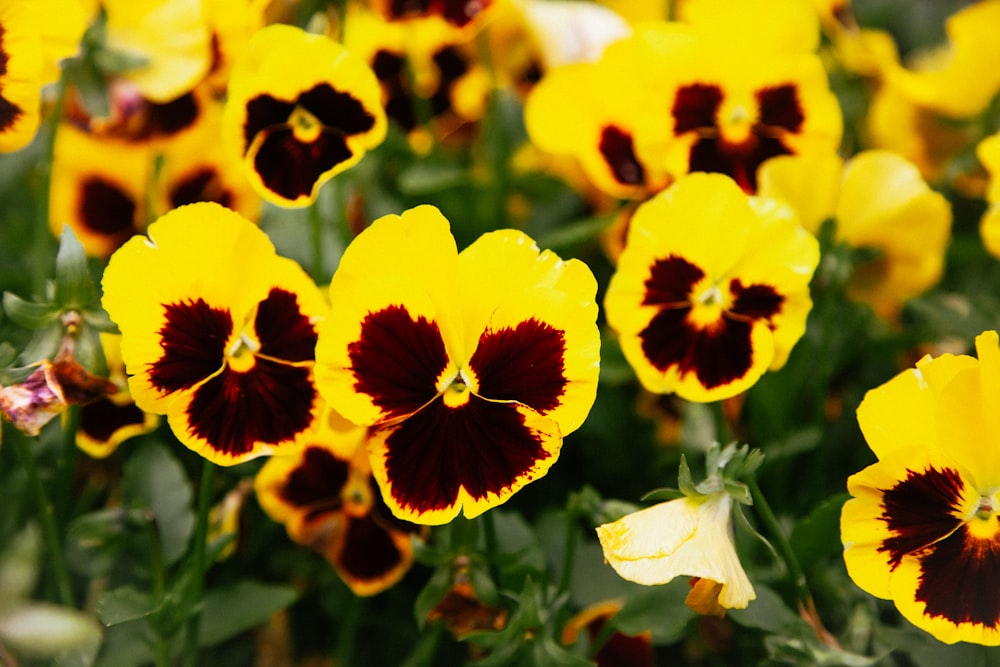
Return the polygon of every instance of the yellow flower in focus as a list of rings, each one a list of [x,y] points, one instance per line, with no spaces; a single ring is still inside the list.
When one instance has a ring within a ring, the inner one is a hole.
[[[1000,646],[1000,596],[996,587],[1000,570],[1000,411],[1000,348],[996,331],[987,331],[976,337],[977,358],[945,354],[933,359],[928,357],[866,395],[858,409],[858,423],[878,461],[848,479],[847,487],[853,498],[844,505],[841,517],[841,534],[848,573],[859,587],[877,597],[891,600],[906,619],[946,644],[960,641]]]
[[[875,259],[856,265],[848,287],[849,297],[870,305],[883,319],[894,320],[905,302],[936,284],[943,273],[945,253],[950,236],[952,216],[950,207],[944,196],[929,187],[915,166],[899,155],[885,150],[862,151],[844,164],[835,154],[779,157],[765,163],[760,170],[761,194],[789,201],[800,213],[804,227],[816,232],[823,221],[832,216],[836,222],[835,239],[854,248],[876,250]]]
[[[372,70],[359,58],[326,36],[311,34],[293,26],[277,24],[267,27],[254,35],[243,54],[233,67],[223,119],[223,136],[228,150],[241,160],[253,186],[263,198],[279,205],[292,207],[305,206],[314,200],[320,186],[327,180],[357,163],[368,149],[378,145],[384,139],[387,125],[378,82]]]
[[[357,237],[345,252],[330,285],[331,314],[321,329],[317,350],[317,381],[329,405],[354,423],[374,427],[367,443],[372,469],[386,503],[398,518],[426,524],[445,524],[462,512],[470,519],[508,500],[519,488],[544,475],[557,459],[565,436],[581,426],[595,399],[599,367],[596,282],[588,267],[578,260],[562,260],[550,251],[542,251],[521,231],[501,230],[485,234],[459,254],[447,220],[433,206],[420,206],[398,215],[383,216]]]
[[[295,262],[278,256],[265,234],[242,216],[215,203],[196,203],[173,210],[148,227],[148,237],[135,236],[115,252],[104,271],[102,305],[122,332],[122,354],[129,377],[129,388],[135,402],[144,411],[167,415],[172,430],[183,444],[216,464],[231,465],[296,446],[314,423],[320,402],[312,377],[318,322],[326,316],[327,304],[315,284]]]
[[[792,208],[777,200],[746,196],[731,179],[720,174],[690,174],[650,200],[640,205],[631,219],[627,240],[604,300],[608,323],[618,334],[623,353],[645,388],[655,393],[676,393],[686,400],[708,402],[734,396],[752,386],[767,369],[779,369],[804,331],[811,304],[808,285],[820,258],[817,240],[800,226]]]
[[[599,526],[597,533],[606,560],[622,578],[647,586],[664,584],[679,576],[698,577],[686,602],[697,612],[717,616],[726,609],[746,607],[757,596],[741,564],[733,542],[731,516],[733,509],[733,497],[725,491],[704,496],[685,497],[651,506],[628,515],[617,521]]]

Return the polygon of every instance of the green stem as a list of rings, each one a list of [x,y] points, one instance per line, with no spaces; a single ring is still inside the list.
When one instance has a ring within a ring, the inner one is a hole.
[[[78,450],[76,443],[80,412],[80,406],[71,404],[64,413],[62,422],[63,432],[63,445],[61,455],[57,465],[53,503],[58,530],[62,533],[62,528],[68,520],[71,509],[73,478],[75,473]]]
[[[480,62],[488,71],[491,87],[484,127],[481,131],[483,147],[492,177],[492,183],[489,191],[492,196],[493,219],[492,229],[500,229],[508,226],[507,200],[509,188],[508,164],[510,155],[510,148],[504,130],[501,96],[501,91],[492,57],[492,51],[488,30],[483,30],[477,36],[477,49]]]
[[[808,587],[806,577],[790,544],[777,518],[762,492],[755,479],[751,477],[746,482],[752,495],[755,512],[764,524],[782,559],[789,573],[798,599],[801,604],[809,604],[811,600],[811,593]]]
[[[311,204],[309,211],[309,216],[312,235],[312,277],[318,284],[322,284],[324,271],[323,244],[323,221],[319,209],[319,203],[318,199]],[[334,184],[331,182],[326,184],[326,187],[330,187]]]
[[[563,556],[562,571],[559,586],[559,592],[564,593],[570,590],[578,540],[579,529],[577,516],[571,512],[567,518],[567,521]]]
[[[154,515],[150,511],[146,518],[151,544],[151,558],[152,592],[155,606],[159,607],[163,602],[166,591],[165,568],[162,553],[162,544],[157,523]],[[157,667],[170,667],[169,644],[161,634],[157,632],[155,651],[155,658]]]
[[[335,665],[350,665],[355,663],[353,654],[362,615],[364,599],[357,596],[352,596],[352,600],[342,617],[342,621],[337,636],[337,644]]]
[[[35,268],[33,278],[33,289],[39,294],[43,294],[48,277],[48,268],[51,264],[52,248],[52,235],[50,231],[50,197],[56,135],[66,102],[66,84],[63,77],[56,83],[56,100],[44,125],[40,139],[42,148],[37,165],[37,182],[35,219],[32,254],[35,260],[30,264]]]
[[[69,574],[65,561],[61,542],[52,505],[39,475],[37,463],[28,441],[20,432],[14,432],[10,439],[17,455],[26,471],[32,491],[35,496],[45,542],[60,602],[69,607],[75,606]]]
[[[487,511],[482,516],[488,569],[491,577],[495,583],[499,586],[499,570],[497,563],[499,552],[499,541],[494,518],[492,512]]]
[[[188,608],[190,614],[185,639],[184,656],[183,667],[193,667],[197,664],[200,615],[200,608],[205,572],[205,557],[211,499],[215,465],[205,458],[203,465],[199,492],[197,520],[194,539],[193,565],[194,577],[191,587]]]

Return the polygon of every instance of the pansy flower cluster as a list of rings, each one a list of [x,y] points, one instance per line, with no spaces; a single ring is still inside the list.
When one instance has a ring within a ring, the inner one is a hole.
[[[665,664],[929,664],[919,652],[933,643],[1000,646],[1000,338],[1000,68],[1000,0],[975,1],[948,16],[933,0],[915,0],[933,31],[897,25],[862,0],[307,0],[0,0],[0,280],[0,408],[0,484],[12,497],[0,534],[0,648],[4,662],[194,665],[204,650],[230,664],[268,653],[275,663],[553,665]],[[696,483],[687,462],[704,459],[706,476]],[[661,484],[676,469],[677,490]]]

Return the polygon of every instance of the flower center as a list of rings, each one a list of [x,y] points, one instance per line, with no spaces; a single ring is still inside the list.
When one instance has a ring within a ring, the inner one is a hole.
[[[342,492],[343,507],[346,514],[355,518],[365,517],[371,509],[373,500],[370,486],[367,479],[367,475],[352,473]]]
[[[291,126],[295,138],[301,142],[306,143],[312,143],[318,138],[322,130],[322,123],[310,112],[303,107],[297,105],[293,110],[288,120],[288,124]]]
[[[980,497],[974,516],[970,518],[967,524],[969,532],[973,537],[984,539],[996,539],[1000,533],[1000,519],[997,515],[998,507],[996,500],[993,495]]]
[[[692,308],[688,319],[696,326],[700,328],[705,328],[716,325],[721,319],[723,312],[728,305],[726,296],[718,284],[707,277],[692,290]]]
[[[226,349],[226,356],[229,367],[234,371],[239,372],[245,372],[250,370],[254,366],[255,360],[255,353],[259,351],[260,347],[260,343],[245,332],[241,332]]]
[[[464,405],[468,402],[471,394],[469,381],[464,374],[464,372],[460,370],[451,381],[443,394],[443,399],[446,406],[454,408]]]
[[[739,103],[724,106],[720,115],[721,120],[720,128],[724,141],[734,144],[741,144],[747,141],[750,136],[755,118],[754,114],[745,104]]]

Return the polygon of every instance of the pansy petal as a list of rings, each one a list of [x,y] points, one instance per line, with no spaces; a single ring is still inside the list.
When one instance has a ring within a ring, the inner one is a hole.
[[[935,358],[926,357],[917,362],[916,368],[904,371],[882,385],[868,391],[857,409],[857,419],[865,438],[876,457],[881,458],[895,449],[904,447],[937,448],[951,447],[938,437],[937,402],[944,388],[955,375],[975,367],[978,362],[971,356],[944,354]]]
[[[397,517],[416,523],[431,525],[447,523],[461,512],[469,519],[507,501],[521,487],[546,473],[558,456],[562,441],[557,423],[518,403],[488,401],[473,395],[464,405],[452,408],[439,399],[398,424],[379,428],[372,435],[368,444],[373,473],[382,491],[383,500]]]
[[[519,401],[559,423],[563,436],[576,430],[586,417],[596,396],[600,341],[597,325],[596,282],[589,268],[577,259],[563,260],[550,251],[541,252],[526,234],[512,230],[503,230],[483,235],[460,254],[460,283],[464,308],[466,340],[478,342],[469,364],[479,381],[479,394],[488,399]]]
[[[35,135],[40,121],[41,87],[43,83],[43,56],[42,43],[38,33],[37,10],[22,3],[5,1],[0,8],[0,111],[0,151],[5,152],[19,150],[31,142]]]
[[[971,480],[983,491],[1000,488],[1000,413],[996,408],[1000,395],[1000,348],[996,331],[986,331],[975,338],[978,361],[975,367],[956,372],[938,397],[937,426],[936,430],[941,448],[945,448],[954,459],[974,472]]]
[[[837,238],[855,247],[878,249],[882,253],[874,279],[865,276],[863,266],[856,269],[857,274],[848,289],[852,297],[871,303],[880,314],[892,315],[905,300],[926,290],[939,280],[943,271],[945,249],[949,239],[952,219],[950,206],[944,196],[930,189],[915,166],[900,155],[887,151],[873,150],[860,153],[849,161],[845,170],[841,197],[836,210]]]
[[[805,155],[785,155],[772,158],[764,162],[758,171],[758,195],[766,198],[781,199],[790,203],[798,213],[801,224],[812,233],[818,233],[822,222],[834,216],[839,194],[844,161],[833,151],[812,153]]]
[[[413,561],[413,548],[410,535],[404,532],[387,530],[375,520],[372,515],[352,519],[346,522],[342,535],[338,541],[331,543],[324,555],[334,564],[341,578],[356,596],[367,596],[377,594],[397,583],[409,569]]]
[[[350,460],[339,457],[323,443],[307,445],[300,450],[284,455],[269,457],[254,478],[255,492],[263,510],[274,520],[285,524],[290,537],[297,542],[308,544],[315,531],[314,524],[328,513],[341,510],[343,505],[341,493],[348,480]]]
[[[107,45],[110,49],[123,52],[145,60],[142,66],[125,72],[124,76],[137,86],[146,97],[157,102],[167,102],[192,89],[207,74],[211,61],[210,35],[204,17],[200,0],[102,0],[102,5],[107,17]]]
[[[401,216],[391,215],[378,219],[349,245],[331,282],[330,293],[332,316],[323,324],[317,350],[317,381],[328,402],[339,412],[357,424],[368,424],[409,414],[437,395],[439,378],[464,355],[459,319],[455,313],[458,254],[446,220],[434,207],[424,206],[407,211]]]
[[[106,398],[81,406],[76,441],[77,446],[91,457],[98,458],[105,458],[115,451],[122,442],[128,439],[154,430],[160,421],[157,415],[145,412],[138,408],[125,391],[118,395]]]
[[[310,34],[293,26],[276,24],[259,31],[250,41],[246,51],[233,67],[224,115],[224,138],[228,148],[244,165],[252,183],[262,196],[280,205],[303,206],[314,200],[320,184],[359,161],[366,150],[379,144],[384,138],[387,126],[377,79],[369,67],[341,45],[322,35]]]

